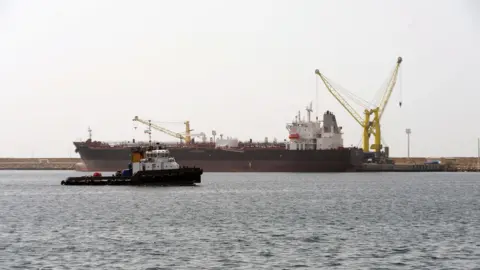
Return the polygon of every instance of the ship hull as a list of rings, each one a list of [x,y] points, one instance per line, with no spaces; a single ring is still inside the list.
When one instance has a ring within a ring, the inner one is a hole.
[[[360,167],[363,159],[363,152],[359,149],[309,150],[261,149],[253,149],[242,151],[233,151],[214,149],[170,148],[170,153],[181,166],[198,167],[202,168],[204,172],[338,172],[355,171]],[[76,145],[79,153],[86,167],[82,170],[91,171],[115,171],[125,169],[130,161],[130,148],[91,148],[87,146]]]
[[[249,162],[235,161],[219,161],[197,160],[189,160],[187,161],[176,161],[183,166],[202,168],[205,172],[338,172],[355,171],[356,169],[352,166],[345,166],[340,163],[330,162],[332,163],[304,162],[282,161],[261,161],[263,160]],[[104,171],[112,172],[120,170],[126,167],[128,160],[123,162],[119,161],[97,160],[88,160],[84,162],[86,168],[78,169],[82,171]]]

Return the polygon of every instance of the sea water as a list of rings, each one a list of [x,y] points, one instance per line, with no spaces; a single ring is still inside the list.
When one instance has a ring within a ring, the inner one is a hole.
[[[201,185],[193,187],[76,186],[61,186],[59,182],[67,176],[83,174],[64,171],[0,171],[0,269],[295,269],[474,269],[480,267],[480,174],[472,173],[358,173],[304,174],[204,173]]]

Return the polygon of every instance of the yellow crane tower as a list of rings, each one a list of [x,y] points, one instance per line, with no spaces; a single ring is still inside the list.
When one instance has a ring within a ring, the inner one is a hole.
[[[188,121],[183,122],[185,125],[185,135],[175,132],[172,131],[152,123],[148,120],[144,120],[140,118],[136,115],[133,119],[133,121],[136,121],[151,127],[155,129],[171,136],[185,141],[186,144],[190,144],[191,140],[191,131],[193,131],[190,127],[190,122]]]
[[[357,122],[363,129],[363,151],[369,151],[369,149],[374,149],[378,153],[382,150],[381,139],[382,141],[381,132],[380,121],[395,86],[400,65],[403,61],[402,57],[398,57],[393,73],[390,78],[384,93],[378,106],[374,106],[374,108],[365,107],[364,113],[365,117],[363,119],[361,116],[332,85],[322,73],[316,68],[315,73],[321,78],[327,89]],[[374,144],[370,145],[370,134],[374,134]],[[401,102],[399,104],[401,107]]]

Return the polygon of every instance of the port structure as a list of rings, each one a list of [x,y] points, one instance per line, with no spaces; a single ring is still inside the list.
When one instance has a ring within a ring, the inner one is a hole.
[[[183,122],[184,125],[185,123],[185,131],[182,135],[182,133],[175,132],[165,128],[151,122],[153,121],[149,120],[146,120],[142,119],[137,116],[133,117],[133,121],[139,122],[148,126],[149,128],[149,136],[151,135],[151,131],[150,129],[152,128],[159,131],[176,138],[181,140],[181,144],[184,140],[186,144],[190,144],[192,141],[192,137],[199,136],[205,137],[205,134],[203,133],[196,134],[192,134],[193,129],[190,129],[190,122],[188,121]]]
[[[370,148],[374,150],[379,158],[380,152],[383,147],[381,143],[382,139],[380,121],[388,103],[396,83],[400,66],[403,60],[402,57],[398,57],[395,67],[387,83],[387,86],[378,105],[371,106],[363,104],[364,110],[364,117],[361,116],[349,103],[333,86],[331,82],[317,69],[315,70],[315,74],[319,76],[328,90],[334,97],[347,111],[363,129],[363,150],[368,152]],[[374,144],[370,144],[370,137],[373,133],[374,137]],[[403,102],[399,102],[400,108]]]

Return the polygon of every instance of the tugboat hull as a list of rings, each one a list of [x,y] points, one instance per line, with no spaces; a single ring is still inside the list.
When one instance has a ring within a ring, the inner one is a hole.
[[[131,179],[132,185],[193,185],[197,183],[201,183],[201,175],[203,172],[203,170],[198,168],[184,168],[180,169],[167,170],[155,171],[140,171],[135,174]]]
[[[141,185],[164,186],[178,186],[193,185],[201,183],[201,175],[203,174],[203,170],[199,168],[188,168],[185,167],[180,169],[164,170],[139,171],[131,177],[119,176],[91,176],[69,177],[65,180],[61,181],[61,185]]]

